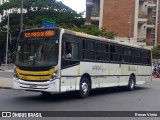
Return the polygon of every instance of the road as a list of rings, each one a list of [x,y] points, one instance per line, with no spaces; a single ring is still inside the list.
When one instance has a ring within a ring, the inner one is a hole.
[[[70,93],[54,94],[50,96],[44,96],[37,92],[30,92],[21,90],[5,89],[0,89],[0,111],[160,111],[160,79],[156,79],[151,82],[141,85],[138,86],[135,91],[126,91],[125,87],[115,88],[109,88],[94,90],[92,90],[90,96],[86,99],[77,99],[73,92]],[[66,118],[65,120],[70,120],[70,118]],[[127,120],[127,118],[123,118],[122,120]],[[102,118],[100,119],[106,120],[106,118]],[[97,120],[97,117],[93,119]],[[9,74],[11,73],[7,73],[5,74]],[[88,118],[89,120],[92,118]],[[152,119],[147,118],[150,120]],[[77,118],[80,119],[82,118]],[[117,119],[120,120],[122,119]]]
[[[160,98],[160,81],[157,80],[137,87],[135,91],[126,91],[125,88],[110,88],[95,90],[91,91],[91,92],[90,96],[86,99],[77,99],[75,95],[72,94],[74,93],[67,93],[59,94],[48,96],[42,96],[41,93],[35,92],[31,92],[18,90],[6,89],[1,89],[0,92],[0,111],[6,110],[27,111],[37,111],[41,110],[48,111],[97,111],[148,111],[155,111],[160,110],[160,106],[159,102]]]

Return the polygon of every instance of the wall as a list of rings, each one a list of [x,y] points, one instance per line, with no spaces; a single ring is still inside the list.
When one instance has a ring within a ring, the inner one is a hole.
[[[103,18],[103,22],[102,26],[107,28],[109,30],[114,31],[118,33],[117,36],[120,37],[128,37],[129,35],[129,30],[130,26],[129,23],[130,19],[130,15],[131,15],[131,19],[132,23],[131,28],[131,37],[133,37],[134,26],[135,10],[135,0],[104,0],[104,7]]]
[[[159,7],[158,12],[158,19],[157,32],[157,44],[160,44],[160,1],[158,5],[159,6],[158,9]]]

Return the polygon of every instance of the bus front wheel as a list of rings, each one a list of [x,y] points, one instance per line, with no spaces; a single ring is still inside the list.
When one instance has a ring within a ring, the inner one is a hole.
[[[87,97],[88,97],[90,89],[90,84],[89,80],[85,77],[83,77],[82,79],[81,77],[80,84],[79,97],[82,99],[86,98]]]
[[[128,88],[129,91],[131,91],[135,89],[135,78],[132,74],[129,79]]]

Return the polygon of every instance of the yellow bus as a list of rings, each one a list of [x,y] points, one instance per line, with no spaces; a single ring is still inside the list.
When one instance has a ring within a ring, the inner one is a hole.
[[[99,37],[77,32],[72,31],[60,28],[39,28],[37,29],[25,30],[20,33],[18,39],[17,45],[16,60],[13,81],[13,85],[15,89],[23,89],[29,91],[38,91],[44,94],[55,93],[59,93],[69,91],[78,91],[79,96],[82,98],[86,98],[89,94],[90,90],[92,89],[117,86],[125,86],[130,90],[134,90],[135,85],[142,84],[151,81],[151,75],[152,71],[151,64],[151,50],[147,48],[142,47],[125,43],[119,42],[105,38]]]

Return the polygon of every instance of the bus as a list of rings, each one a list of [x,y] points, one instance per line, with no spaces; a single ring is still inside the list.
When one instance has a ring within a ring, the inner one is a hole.
[[[13,81],[13,87],[16,89],[21,89],[29,91],[37,91],[43,94],[58,93],[69,91],[76,91],[80,98],[85,98],[88,96],[91,89],[110,87],[121,86],[125,86],[129,91],[134,90],[136,85],[143,84],[152,80],[151,50],[147,48],[113,40],[101,37],[94,36],[83,33],[71,31],[66,29],[60,28],[36,28],[38,29],[23,30],[19,35],[17,45],[16,58]]]

